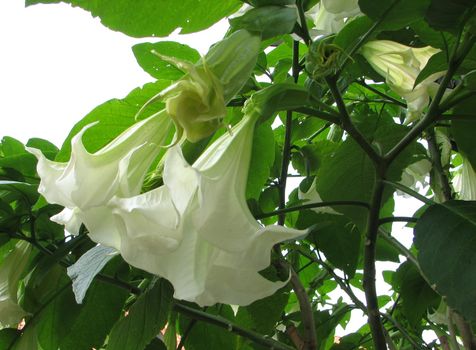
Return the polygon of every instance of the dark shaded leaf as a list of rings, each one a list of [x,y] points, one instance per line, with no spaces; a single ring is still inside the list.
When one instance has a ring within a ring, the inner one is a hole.
[[[131,350],[142,350],[150,343],[153,338],[159,334],[161,329],[163,329],[167,321],[172,299],[173,290],[170,284],[164,279],[160,279],[152,284],[137,300],[129,310],[128,315],[120,319],[114,326],[110,334],[108,342],[107,350],[120,350],[124,349]]]
[[[428,312],[432,314],[432,308],[436,309],[440,301],[439,295],[434,291],[431,288],[422,277],[416,267],[411,262],[404,262],[398,269],[396,273],[393,277],[393,285],[395,290],[399,291],[402,300],[403,312],[406,317],[412,326],[416,327],[420,324],[421,320]]]
[[[416,21],[423,17],[430,3],[430,0],[382,0],[377,2],[370,0],[359,0],[359,6],[362,12],[375,21],[382,20],[381,24],[379,25],[379,29],[392,30],[399,29]],[[386,11],[392,7],[392,9],[388,12]],[[384,20],[382,19],[385,14]]]
[[[443,204],[436,204],[429,207],[421,217],[415,227],[415,244],[418,249],[418,260],[422,270],[428,280],[439,293],[446,298],[448,305],[456,310],[469,320],[476,321],[476,257],[474,253],[476,249],[476,201],[450,201]]]

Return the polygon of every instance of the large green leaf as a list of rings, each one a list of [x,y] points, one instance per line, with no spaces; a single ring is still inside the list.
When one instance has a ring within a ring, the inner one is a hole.
[[[399,291],[402,302],[403,312],[410,324],[416,327],[420,324],[421,319],[429,312],[431,313],[431,308],[437,308],[440,300],[440,298],[436,292],[432,290],[428,283],[424,280],[415,266],[415,265],[409,262],[406,262],[400,266],[393,278],[393,283],[395,290]]]
[[[264,184],[268,180],[271,168],[275,158],[275,154],[274,150],[275,146],[274,135],[269,123],[265,123],[256,127],[253,138],[253,143],[252,154],[250,162],[250,170],[248,176],[246,192],[246,197],[258,199]]]
[[[474,119],[457,119],[453,120],[451,129],[454,139],[457,143],[458,149],[470,162],[475,169],[476,167],[476,139],[474,135],[476,128],[476,103],[474,99],[469,99],[459,104],[454,110],[457,114],[472,118]]]
[[[229,331],[208,323],[202,322],[197,322],[193,327],[189,328],[191,321],[182,315],[180,317],[180,327],[183,333],[186,329],[191,329],[187,338],[186,339],[184,348],[188,350],[198,350],[221,349],[235,349],[237,342],[237,336]],[[229,320],[233,321],[235,317],[232,308],[228,305],[216,305],[207,308],[206,312],[212,315],[219,316]]]
[[[418,258],[422,271],[431,284],[441,295],[445,297],[448,305],[456,310],[469,320],[476,322],[476,201],[450,201],[443,204],[436,204],[429,207],[421,217],[415,227],[415,244],[418,249]]]
[[[282,291],[274,294],[266,298],[258,300],[247,306],[239,308],[236,317],[237,324],[244,326],[244,327],[266,335],[272,335],[275,331],[275,326],[281,317],[290,295],[286,292]]]
[[[327,155],[320,168],[317,177],[317,190],[323,201],[344,200],[362,201],[369,203],[371,199],[372,190],[375,179],[375,168],[371,161],[356,142],[349,137],[333,152]],[[360,118],[358,124],[368,140],[382,152],[386,152],[398,142],[408,131],[407,127],[397,124],[389,117],[379,117],[370,110],[364,110],[359,111]],[[400,181],[403,170],[409,165],[420,159],[424,153],[422,146],[414,142],[406,148],[392,164],[387,174],[387,179],[393,181]],[[365,230],[367,209],[354,206],[340,206],[333,209],[344,214],[353,220],[360,230]],[[392,192],[388,189],[383,196],[384,203],[391,198]]]
[[[349,219],[342,215],[324,214],[318,214],[315,221],[318,225],[318,228],[312,232],[312,240],[318,249],[323,252],[328,260],[336,267],[342,270],[351,277],[354,275],[358,262],[361,245],[360,246],[361,236],[359,231],[356,227]]]
[[[359,6],[362,12],[375,21],[381,20],[380,29],[393,30],[399,29],[416,21],[422,18],[429,6],[430,0],[381,0],[377,2],[370,0],[359,0]]]
[[[129,294],[127,291],[111,284],[95,281],[91,286],[80,310],[67,337],[61,342],[61,348],[71,350],[81,350],[95,348],[101,348],[107,336],[114,324],[120,316],[123,310],[123,306]]]
[[[221,19],[233,13],[239,9],[242,4],[239,0],[223,0],[218,2],[210,0],[183,0],[179,1],[167,0],[156,1],[146,0],[117,0],[113,1],[105,0],[25,0],[26,6],[41,3],[54,3],[65,2],[82,8],[90,12],[95,17],[99,17],[104,25],[114,30],[120,31],[133,37],[166,36],[173,32],[176,28],[181,28],[181,34],[196,32],[207,28]]]
[[[131,307],[127,316],[120,319],[114,326],[110,334],[108,342],[107,350],[143,350],[151,341],[153,337],[159,334],[161,329],[164,327],[167,320],[172,298],[172,288],[167,281],[161,279],[156,282],[146,291],[137,300]]]
[[[194,63],[199,60],[200,56],[196,50],[186,45],[170,41],[162,41],[164,42],[150,43],[143,43],[135,45],[132,48],[133,52],[140,66],[153,77],[157,79],[176,80],[183,76],[185,72],[183,72],[170,63],[164,60],[154,53],[155,52],[167,56]]]
[[[87,130],[83,136],[83,142],[88,151],[95,152],[104,146],[123,131],[136,122],[135,117],[137,113],[140,109],[148,100],[166,87],[170,85],[171,81],[167,80],[160,80],[156,82],[146,84],[141,88],[136,88],[123,99],[113,99],[102,104],[94,109],[80,121],[75,125],[64,142],[62,147],[56,158],[57,161],[65,161],[69,159],[71,148],[71,139],[75,135],[84,127],[93,123],[98,122],[97,124]],[[155,105],[144,110],[141,118],[146,117],[161,107]]]
[[[461,25],[463,16],[474,4],[474,0],[432,0],[427,12],[425,18],[432,27],[441,30],[446,30],[452,32],[456,32]]]

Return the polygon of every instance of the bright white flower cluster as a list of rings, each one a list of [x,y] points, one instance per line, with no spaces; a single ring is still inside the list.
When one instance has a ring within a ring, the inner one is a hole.
[[[249,113],[229,131],[214,141],[192,165],[188,164],[183,155],[179,143],[168,148],[163,159],[162,186],[141,194],[144,176],[165,143],[166,138],[177,119],[171,120],[167,108],[162,111],[134,125],[98,152],[90,153],[85,150],[81,138],[87,127],[73,138],[71,159],[66,164],[47,160],[37,149],[27,149],[38,158],[38,172],[41,178],[39,191],[48,202],[63,205],[65,210],[51,219],[65,225],[69,232],[76,234],[81,224],[86,226],[93,241],[117,249],[125,260],[134,266],[168,279],[174,286],[176,298],[195,302],[203,306],[218,303],[245,305],[272,294],[287,282],[271,282],[258,273],[269,265],[271,247],[281,241],[299,238],[305,232],[277,226],[263,226],[254,219],[246,204],[245,193],[252,148],[253,133],[257,118],[256,113]],[[176,83],[173,95],[173,103],[180,100],[187,102],[187,118],[191,117],[193,98],[188,98],[191,84],[187,75],[185,93],[182,97]],[[189,127],[194,124],[189,122],[185,130],[188,135],[195,135]],[[226,81],[223,77],[212,82]],[[200,121],[207,120],[200,114]],[[254,63],[246,65],[253,69]],[[222,90],[230,89],[225,84]],[[202,105],[202,98],[196,102]]]

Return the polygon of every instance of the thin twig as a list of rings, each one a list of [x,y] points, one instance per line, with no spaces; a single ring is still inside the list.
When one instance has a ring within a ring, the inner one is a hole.
[[[261,219],[278,215],[286,214],[286,213],[316,208],[338,206],[357,206],[369,209],[369,204],[365,202],[357,201],[352,201],[348,200],[348,201],[343,200],[341,201],[329,201],[295,206],[277,210],[272,212],[267,213],[263,213],[255,216],[256,219]]]
[[[387,223],[400,222],[409,222],[416,223],[418,220],[419,219],[414,217],[396,216],[391,216],[393,217],[388,217],[380,218],[379,221],[379,225],[383,225]]]

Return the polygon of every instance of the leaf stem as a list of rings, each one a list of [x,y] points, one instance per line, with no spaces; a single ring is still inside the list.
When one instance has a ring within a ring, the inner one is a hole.
[[[407,104],[393,97],[388,95],[369,85],[364,81],[362,80],[358,80],[357,83],[363,87],[386,99],[394,103],[395,104],[400,106],[404,108],[407,108]]]
[[[418,220],[419,219],[414,217],[396,216],[391,216],[393,217],[388,217],[380,218],[379,221],[379,225],[382,225],[387,223],[400,222],[411,222],[416,223]]]
[[[421,201],[426,204],[431,205],[436,204],[433,200],[429,199],[408,187],[401,184],[386,180],[382,180],[383,183],[403,192]]]
[[[315,203],[308,204],[281,209],[271,212],[267,213],[263,213],[255,216],[256,219],[261,219],[274,216],[307,209],[319,208],[323,207],[342,206],[356,206],[363,207],[369,209],[369,204],[364,202],[358,201],[343,200],[341,201],[330,201]]]

